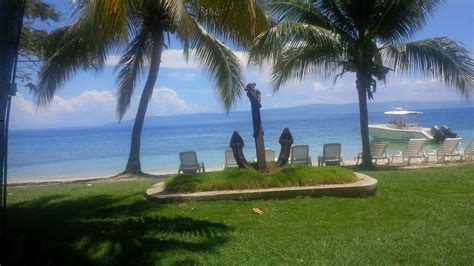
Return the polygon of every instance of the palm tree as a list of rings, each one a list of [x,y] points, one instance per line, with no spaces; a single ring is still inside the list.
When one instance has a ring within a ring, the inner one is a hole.
[[[275,26],[258,36],[250,51],[250,61],[262,64],[266,59],[274,62],[272,70],[272,81],[275,92],[289,79],[302,79],[311,75],[327,78],[333,76],[335,81],[345,73],[352,72],[356,74],[356,88],[358,92],[363,159],[362,167],[371,167],[372,163],[369,146],[367,98],[372,99],[376,89],[377,80],[385,80],[386,75],[390,70],[397,74],[408,74],[421,75],[444,82],[448,86],[456,88],[462,96],[468,97],[474,83],[474,63],[468,51],[458,43],[445,37],[413,41],[409,41],[424,25],[435,9],[443,0],[302,0],[280,1],[270,1],[269,6],[278,22]]]
[[[129,107],[136,83],[142,71],[148,68],[148,75],[141,97],[133,129],[129,158],[124,173],[141,173],[140,152],[140,140],[146,111],[158,75],[163,47],[166,47],[165,37],[172,35],[182,43],[184,56],[188,59],[190,55],[199,62],[205,74],[214,80],[215,88],[227,111],[240,96],[243,88],[241,65],[234,53],[212,34],[233,42],[238,47],[248,47],[256,35],[269,27],[268,12],[255,0],[238,1],[226,0],[158,0],[154,1],[120,0],[115,1],[97,0],[82,0],[76,2],[74,22],[58,30],[53,34],[39,78],[36,95],[38,105],[44,105],[51,102],[56,91],[67,79],[77,71],[90,69],[99,70],[103,67],[109,54],[118,52],[122,54],[116,69],[118,73],[116,80],[117,92],[117,114],[120,121]]]

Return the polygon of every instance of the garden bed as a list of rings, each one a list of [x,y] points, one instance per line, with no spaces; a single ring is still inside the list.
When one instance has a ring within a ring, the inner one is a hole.
[[[232,190],[257,189],[303,186],[311,186],[329,184],[338,184],[351,183],[358,180],[354,172],[344,168],[331,166],[325,167],[313,167],[302,165],[291,165],[281,170],[263,173],[251,168],[243,170],[236,168],[229,168],[222,171],[204,173],[175,175],[169,178],[165,181],[164,190],[170,193],[179,193],[209,191]]]

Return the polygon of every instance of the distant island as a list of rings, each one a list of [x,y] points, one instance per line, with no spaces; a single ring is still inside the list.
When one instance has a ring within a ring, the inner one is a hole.
[[[266,109],[262,109],[262,116],[266,119],[274,119],[272,118],[284,119],[285,117],[292,118],[296,116],[303,117],[314,117],[327,115],[344,114],[358,114],[358,103],[347,103],[345,104],[314,104],[284,108]],[[228,115],[225,113],[201,113],[163,116],[152,116],[146,117],[145,126],[162,125],[177,125],[181,124],[194,125],[202,123],[223,123],[227,122],[231,123],[249,119],[249,111],[231,111]],[[380,113],[390,110],[394,107],[402,107],[417,110],[430,110],[439,109],[462,108],[474,108],[474,103],[465,101],[425,102],[404,102],[400,101],[386,102],[379,102],[373,101],[369,103],[369,113]],[[116,122],[102,125],[106,127],[132,127],[134,120],[125,120],[120,123]]]

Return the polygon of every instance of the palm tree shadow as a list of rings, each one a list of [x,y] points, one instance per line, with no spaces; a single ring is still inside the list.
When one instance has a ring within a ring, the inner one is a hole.
[[[113,197],[102,195],[71,200],[57,201],[66,196],[60,195],[39,198],[33,201],[13,204],[8,207],[8,262],[13,265],[24,264],[44,265],[48,264],[75,265],[131,264],[136,265],[156,264],[166,258],[166,254],[181,252],[188,254],[204,252],[217,252],[216,248],[228,241],[232,228],[224,224],[180,216],[173,217],[163,216],[156,212],[162,206],[144,201],[135,201],[131,204],[118,204],[128,197]],[[186,259],[187,264],[195,264]]]

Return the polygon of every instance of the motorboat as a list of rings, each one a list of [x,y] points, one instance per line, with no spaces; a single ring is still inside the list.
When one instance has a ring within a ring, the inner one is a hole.
[[[423,112],[405,110],[399,106],[390,111],[384,112],[384,114],[388,116],[388,120],[386,124],[369,124],[369,134],[375,139],[379,139],[397,141],[407,141],[410,139],[424,139],[428,141],[440,142],[447,138],[457,137],[457,134],[453,133],[447,126],[434,126],[430,128],[421,127],[418,118]]]

